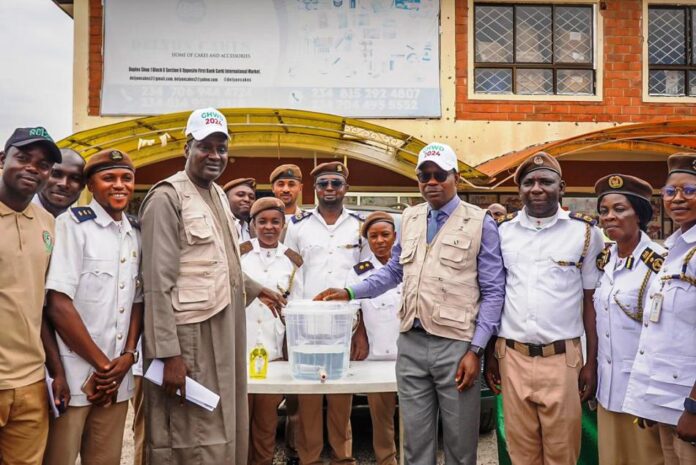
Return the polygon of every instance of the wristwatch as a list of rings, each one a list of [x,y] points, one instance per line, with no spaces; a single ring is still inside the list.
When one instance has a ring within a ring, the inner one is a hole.
[[[686,412],[688,412],[692,414],[696,414],[696,399],[690,397],[686,397],[684,403],[684,407]]]
[[[134,360],[134,364],[137,364],[140,356],[139,351],[135,350],[125,350],[120,354],[122,355],[126,355],[124,354],[128,353],[132,355]]]
[[[470,345],[469,350],[470,351],[474,353],[479,358],[483,356],[484,352],[484,348],[474,345]]]

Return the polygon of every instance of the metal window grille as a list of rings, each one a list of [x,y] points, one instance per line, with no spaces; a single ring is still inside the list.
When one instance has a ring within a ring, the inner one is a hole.
[[[476,93],[532,95],[595,95],[595,90],[593,6],[581,5],[476,3],[474,7],[474,89]]]
[[[696,7],[669,5],[649,6],[648,29],[648,60],[649,64],[648,91],[651,96],[696,96]]]

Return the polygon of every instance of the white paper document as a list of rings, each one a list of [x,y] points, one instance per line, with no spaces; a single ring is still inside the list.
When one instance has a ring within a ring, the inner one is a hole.
[[[186,379],[186,400],[191,402],[210,411],[214,411],[220,401],[220,396],[194,380],[187,376]],[[162,385],[163,377],[163,371],[164,365],[162,361],[158,359],[154,359],[148,369],[144,376],[146,379],[160,386]],[[176,393],[181,396],[180,390]]]
[[[58,418],[60,416],[60,412],[57,407],[55,403],[55,399],[53,394],[52,387],[54,380],[49,374],[47,369],[45,367],[45,377],[49,400],[50,405],[54,418]]]

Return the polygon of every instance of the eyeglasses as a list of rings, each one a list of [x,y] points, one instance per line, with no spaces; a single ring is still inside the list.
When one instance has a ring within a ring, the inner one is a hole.
[[[690,200],[696,198],[696,185],[687,184],[683,186],[674,186],[670,185],[664,186],[661,190],[662,195],[664,200],[670,200],[676,197],[677,193],[681,192],[684,199]]]
[[[437,182],[441,183],[445,181],[453,171],[435,170],[437,171],[427,172],[417,171],[417,178],[420,183],[426,183],[430,181],[434,177]]]
[[[316,182],[315,185],[318,189],[323,190],[327,189],[330,184],[333,189],[338,189],[342,188],[345,184],[345,182],[341,180],[335,179],[331,179],[333,180],[321,180]]]

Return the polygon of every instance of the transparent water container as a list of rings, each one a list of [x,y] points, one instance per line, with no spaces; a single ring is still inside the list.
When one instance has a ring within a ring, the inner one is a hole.
[[[299,379],[323,381],[340,379],[345,375],[348,368],[351,343],[352,328],[358,305],[350,302],[324,302],[305,300],[291,301],[284,310],[290,367],[294,378]]]

